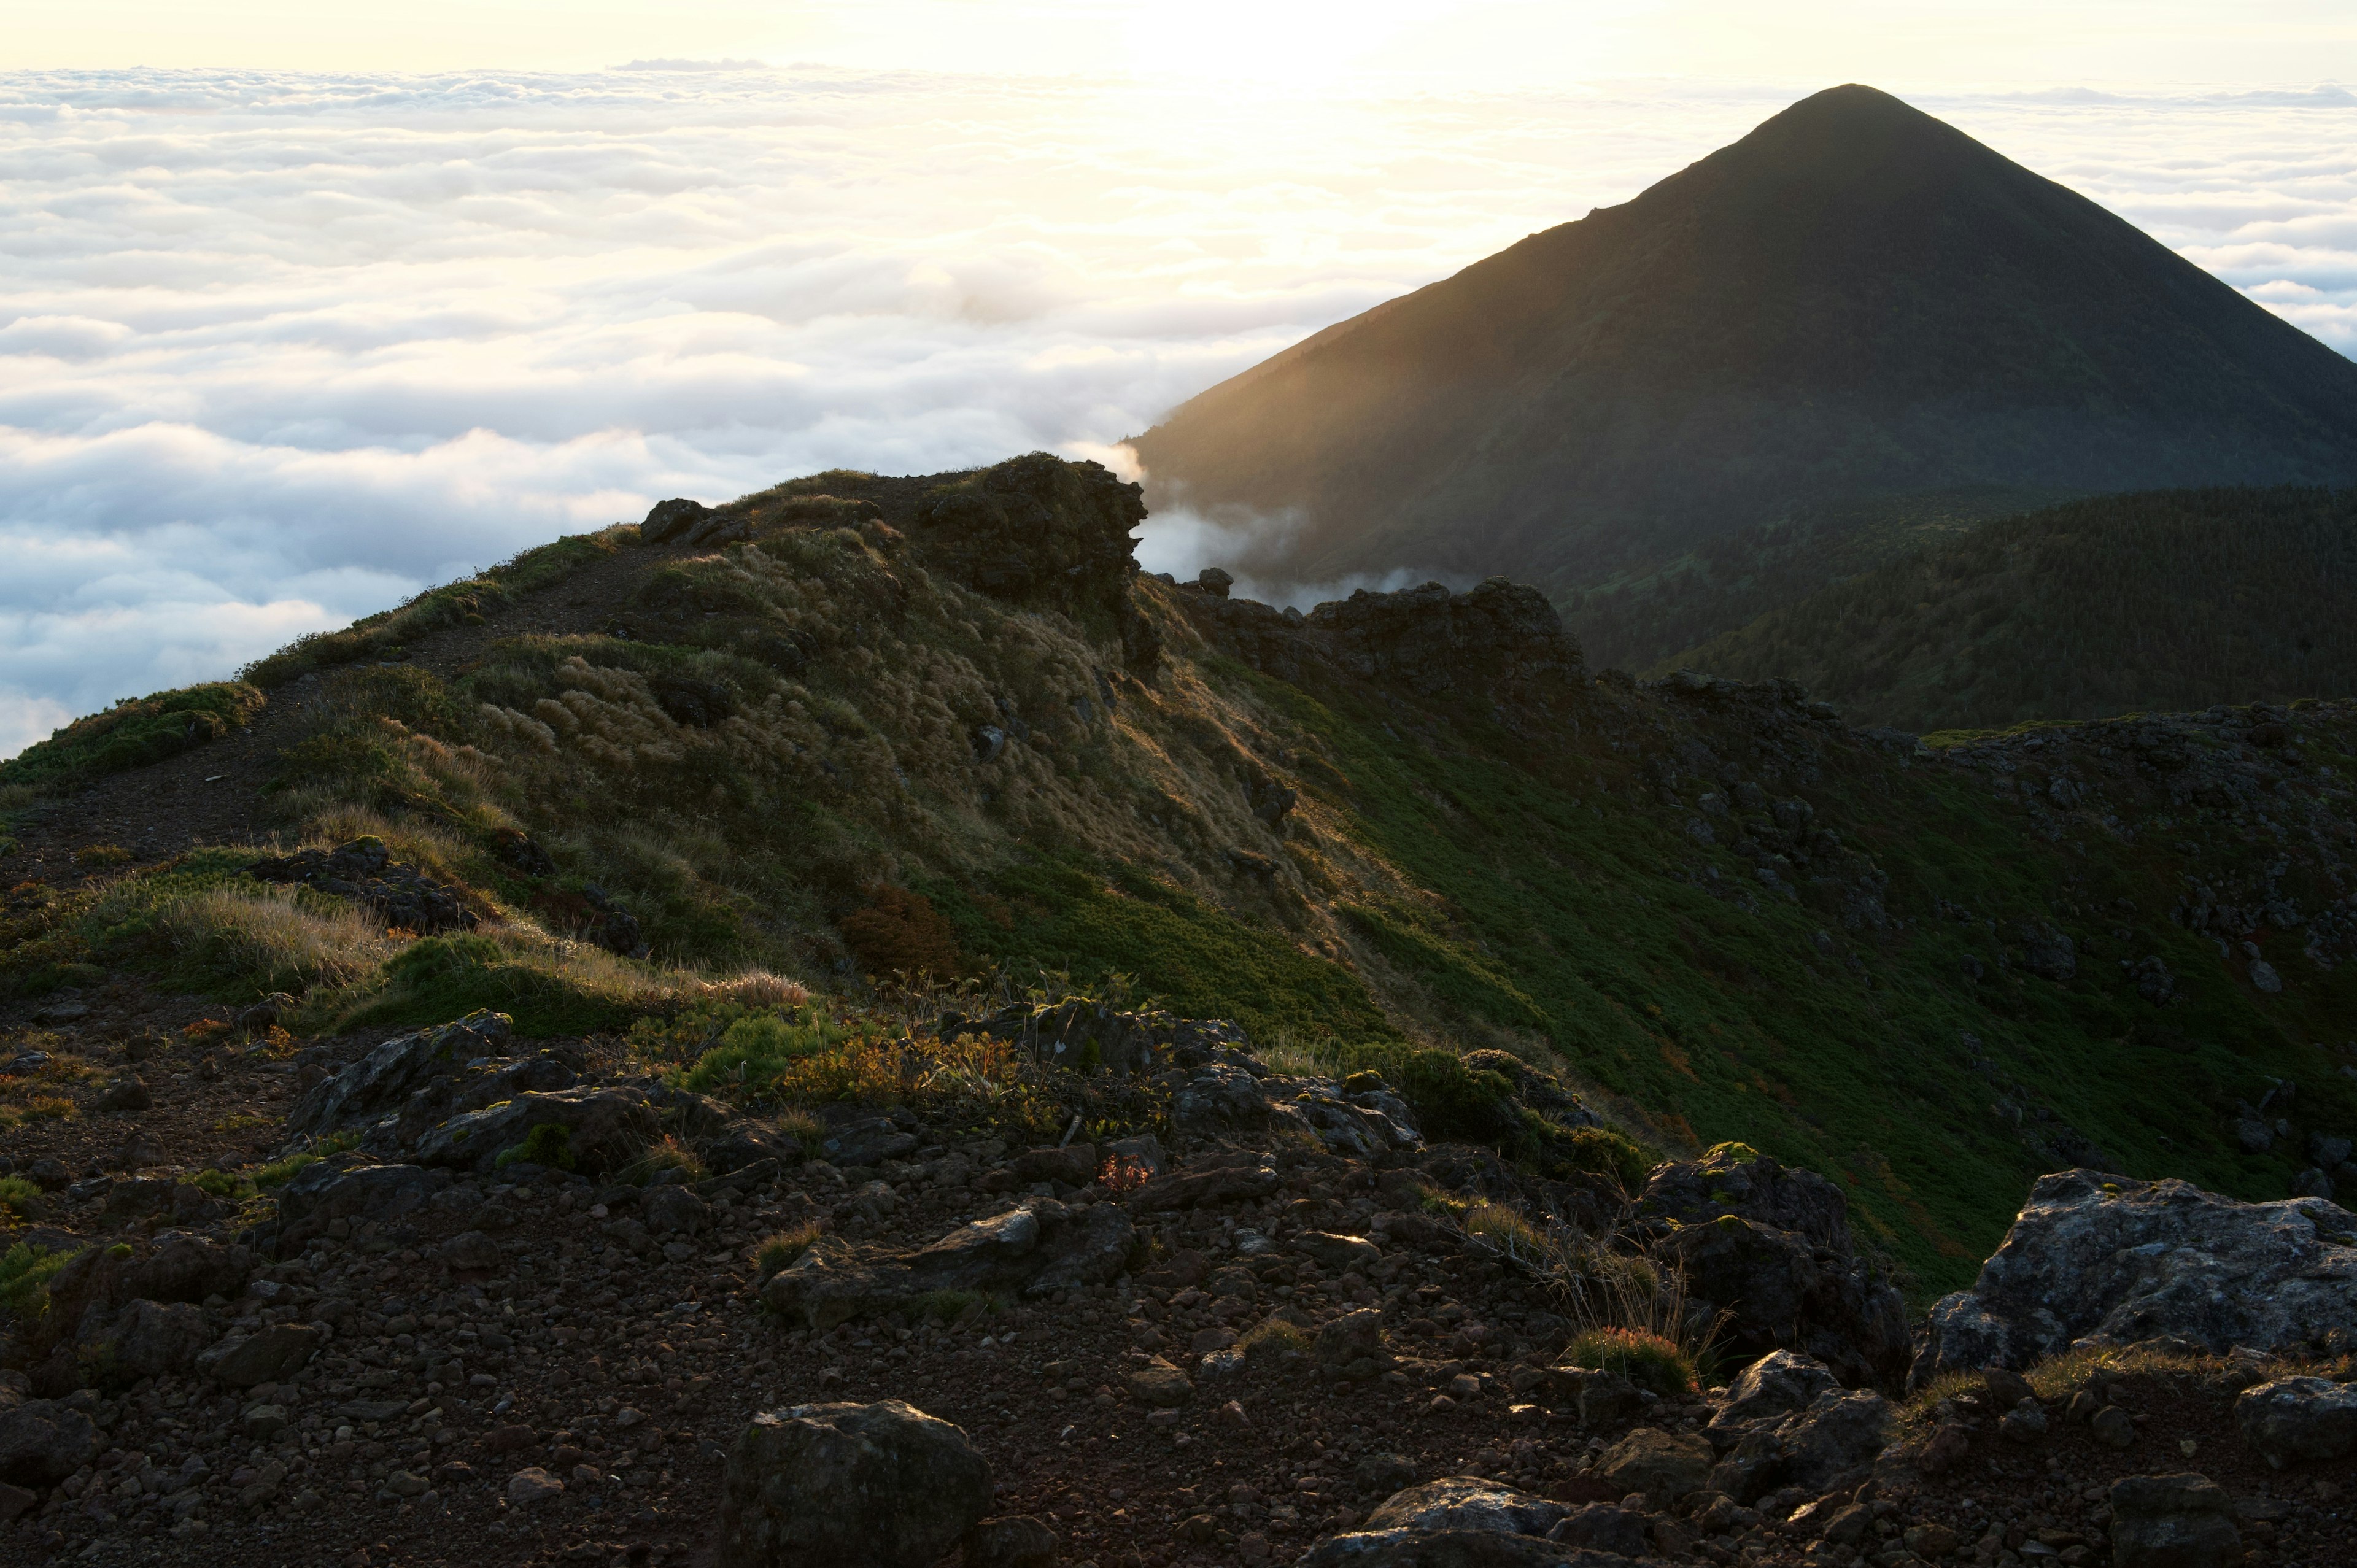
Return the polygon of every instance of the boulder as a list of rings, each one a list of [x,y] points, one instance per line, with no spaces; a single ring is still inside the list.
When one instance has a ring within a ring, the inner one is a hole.
[[[1806,1409],[1788,1415],[1773,1426],[1754,1425],[1710,1473],[1708,1486],[1747,1505],[1779,1485],[1792,1485],[1818,1494],[1867,1473],[1887,1444],[1893,1418],[1892,1407],[1880,1394],[1827,1390]]]
[[[423,1165],[494,1170],[500,1154],[522,1145],[536,1127],[552,1124],[565,1129],[565,1149],[576,1170],[591,1175],[608,1173],[634,1161],[661,1133],[658,1113],[643,1090],[618,1088],[586,1088],[551,1092],[522,1094],[506,1101],[455,1116],[426,1133],[417,1141],[414,1158]]]
[[[1478,1530],[1353,1531],[1323,1539],[1295,1562],[1302,1568],[1633,1568],[1632,1560],[1610,1553],[1562,1546],[1540,1538]]]
[[[994,1493],[989,1467],[960,1429],[896,1400],[879,1402],[803,1405],[756,1415],[730,1449],[724,1474],[716,1568],[930,1568],[983,1519]]]
[[[112,1247],[90,1248],[69,1261],[48,1282],[49,1309],[35,1326],[36,1348],[45,1348],[65,1336],[114,1318],[118,1309],[136,1300],[166,1304],[200,1302],[209,1295],[234,1296],[242,1291],[255,1264],[252,1249],[178,1233],[156,1241],[127,1240]]]
[[[306,1325],[281,1322],[242,1339],[227,1341],[198,1360],[198,1370],[230,1387],[252,1387],[262,1383],[284,1381],[307,1364],[324,1341],[320,1330]]]
[[[1945,1372],[1994,1365],[2024,1369],[2079,1344],[2111,1347],[2174,1337],[2219,1354],[2239,1345],[2270,1355],[2305,1348],[2336,1329],[2357,1333],[2357,1217],[2318,1197],[2245,1204],[2173,1179],[2150,1182],[2075,1169],[2040,1179],[1998,1251],[1986,1261],[1973,1289],[1942,1298],[1931,1310],[1928,1336],[1909,1379],[1917,1387]]]
[[[1711,1478],[1715,1455],[1710,1441],[1697,1434],[1674,1434],[1653,1428],[1637,1428],[1598,1456],[1593,1472],[1623,1495],[1642,1491],[1657,1508],[1666,1509],[1689,1493],[1701,1489]]]
[[[663,1186],[648,1190],[639,1205],[640,1220],[653,1235],[697,1236],[710,1229],[713,1222],[713,1207],[683,1186]]]
[[[1327,1367],[1345,1367],[1363,1359],[1385,1359],[1383,1315],[1379,1308],[1367,1307],[1347,1313],[1329,1321],[1319,1328],[1315,1343],[1316,1359]]]
[[[1824,1365],[1812,1358],[1788,1350],[1775,1350],[1749,1364],[1729,1386],[1726,1399],[1706,1426],[1706,1434],[1723,1445],[1732,1445],[1748,1427],[1760,1421],[1774,1421],[1812,1405],[1819,1394],[1837,1387],[1838,1381]]]
[[[447,1172],[408,1164],[354,1165],[324,1162],[306,1167],[281,1188],[275,1201],[281,1223],[278,1242],[282,1255],[323,1233],[339,1219],[353,1223],[399,1219],[421,1208],[453,1180]]]
[[[48,1400],[32,1400],[0,1411],[0,1481],[28,1487],[44,1487],[62,1480],[96,1456],[100,1436],[92,1422],[81,1412]]]
[[[1480,1477],[1450,1477],[1415,1486],[1395,1493],[1369,1514],[1362,1528],[1367,1530],[1476,1530],[1544,1537],[1569,1510],[1565,1505],[1513,1490]]]
[[[565,1483],[541,1466],[528,1466],[511,1475],[504,1488],[505,1499],[512,1506],[527,1506],[564,1494]]]
[[[862,1116],[831,1126],[820,1144],[823,1156],[839,1168],[852,1166],[874,1166],[888,1159],[900,1159],[916,1151],[920,1140],[888,1117]]]
[[[1352,1269],[1371,1270],[1382,1261],[1380,1248],[1363,1237],[1309,1231],[1296,1237],[1292,1244],[1295,1249],[1308,1255],[1323,1269],[1337,1273]]]
[[[1780,1348],[1800,1350],[1824,1365],[1844,1384],[1894,1383],[1907,1372],[1911,1347],[1901,1297],[1896,1287],[1857,1257],[1846,1221],[1846,1198],[1837,1186],[1813,1172],[1788,1166],[1739,1144],[1721,1144],[1695,1161],[1669,1163],[1654,1169],[1637,1205],[1636,1222],[1655,1262],[1685,1273],[1689,1299],[1704,1313],[1727,1312],[1727,1348],[1754,1357]]]
[[[823,1330],[867,1311],[881,1310],[931,1293],[948,1290],[1014,1293],[1036,1296],[1110,1282],[1123,1271],[1135,1241],[1135,1227],[1125,1210],[1112,1204],[1094,1204],[1077,1211],[1049,1198],[1037,1200],[958,1227],[920,1250],[869,1263],[857,1262],[840,1246],[825,1242],[813,1248],[763,1285],[762,1299],[774,1312]]]
[[[471,1059],[505,1056],[512,1023],[507,1015],[479,1010],[455,1022],[386,1040],[352,1066],[307,1090],[287,1116],[288,1132],[295,1136],[317,1135],[397,1111],[412,1091],[425,1087],[434,1077],[461,1069]]]
[[[1123,1374],[1125,1385],[1140,1402],[1158,1408],[1177,1408],[1191,1402],[1193,1386],[1183,1371],[1164,1358],[1156,1357],[1146,1362],[1128,1369]]]
[[[963,1541],[963,1568],[1055,1568],[1060,1541],[1053,1530],[1031,1515],[1016,1515],[981,1520],[967,1530]]]
[[[484,1231],[470,1230],[453,1236],[442,1247],[442,1256],[452,1269],[486,1272],[497,1269],[502,1260],[498,1246]]]
[[[1157,1178],[1146,1183],[1128,1199],[1129,1207],[1143,1212],[1160,1212],[1202,1205],[1261,1199],[1276,1189],[1279,1176],[1272,1165],[1224,1166]]]
[[[1609,1503],[1589,1503],[1572,1512],[1555,1525],[1547,1537],[1559,1544],[1631,1557],[1644,1556],[1652,1548],[1644,1516]]]
[[[2124,1477],[2110,1487],[2114,1568],[2220,1568],[2242,1559],[2240,1534],[2233,1519],[2233,1499],[2223,1487],[2198,1474]]]
[[[87,1323],[76,1335],[83,1348],[100,1349],[116,1374],[132,1378],[145,1378],[188,1371],[211,1343],[212,1334],[200,1307],[185,1302],[164,1304],[136,1298],[125,1305],[94,1335]]]
[[[2338,1459],[2357,1449],[2357,1384],[2341,1384],[2319,1377],[2293,1377],[2272,1380],[2243,1391],[2235,1402],[2234,1417],[2243,1440],[2277,1469],[2298,1461]]]

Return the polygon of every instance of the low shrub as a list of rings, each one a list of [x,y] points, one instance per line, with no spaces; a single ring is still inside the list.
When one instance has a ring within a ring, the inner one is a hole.
[[[954,929],[923,894],[887,886],[870,889],[870,905],[843,917],[836,925],[863,972],[877,977],[901,975],[947,977],[959,972],[963,964]]]
[[[1690,1397],[1700,1388],[1700,1373],[1695,1358],[1666,1337],[1649,1331],[1620,1326],[1584,1330],[1573,1339],[1564,1353],[1565,1364],[1620,1373],[1640,1387],[1669,1399]]]
[[[770,1235],[756,1246],[754,1256],[754,1267],[757,1285],[765,1282],[801,1258],[821,1236],[822,1229],[814,1221]]]
[[[81,846],[73,852],[72,860],[76,865],[85,870],[91,870],[128,864],[135,857],[131,851],[120,845],[109,843],[98,843]]]
[[[21,1217],[37,1216],[42,1212],[41,1189],[27,1177],[13,1176],[0,1176],[0,1208]]]
[[[31,1323],[46,1307],[46,1283],[77,1254],[71,1251],[40,1248],[20,1240],[0,1255],[0,1306],[4,1306],[19,1323]]]
[[[639,1157],[618,1173],[618,1180],[642,1187],[663,1170],[680,1170],[691,1183],[703,1180],[708,1173],[701,1158],[674,1136],[666,1135],[647,1146]]]
[[[1277,1357],[1286,1352],[1308,1353],[1311,1343],[1308,1331],[1282,1317],[1271,1316],[1252,1326],[1237,1340],[1237,1346],[1250,1359],[1260,1360]]]
[[[495,1168],[502,1169],[518,1163],[529,1163],[547,1168],[567,1171],[575,1170],[576,1161],[570,1145],[570,1130],[559,1122],[544,1122],[533,1127],[522,1142],[498,1154],[494,1161]]]

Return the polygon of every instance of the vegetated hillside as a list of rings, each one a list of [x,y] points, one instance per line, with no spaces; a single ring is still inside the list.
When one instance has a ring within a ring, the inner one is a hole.
[[[1558,598],[1567,624],[1598,666],[1641,669],[1898,557],[1938,545],[1988,521],[2072,497],[1980,486],[1972,489],[1907,497],[1813,503],[1777,520],[1712,536],[1653,570],[1620,574],[1595,586],[1576,589]]]
[[[2058,496],[2200,484],[2345,483],[2357,478],[2357,367],[2093,203],[1881,92],[1851,85],[1814,95],[1627,203],[1537,234],[1452,276],[1329,328],[1188,402],[1135,442],[1155,503],[1292,516],[1253,574],[1309,582],[1402,567],[1473,576],[1502,571],[1557,596],[1663,570],[1706,540],[1842,501],[1876,507],[1986,487]],[[1668,643],[1600,639],[1599,660],[1639,663],[1742,622],[1739,617]]]
[[[694,1086],[758,1095],[787,1056],[821,1047],[769,969],[854,999],[869,973],[979,974],[939,1004],[968,1010],[1031,983],[1239,1020],[1276,1060],[1383,1068],[1444,1121],[1494,1080],[1415,1054],[1493,1047],[1564,1076],[1628,1138],[1663,1153],[1735,1138],[1845,1182],[1864,1230],[1931,1291],[1968,1278],[2037,1173],[2075,1164],[2276,1197],[2309,1164],[2305,1135],[2357,1127],[2349,845],[2357,709],[2342,703],[2038,730],[1943,753],[1847,727],[1791,684],[1595,678],[1540,595],[1505,583],[1358,597],[1306,618],[1135,575],[1126,549],[1138,496],[1098,468],[1038,456],[925,481],[821,474],[714,510],[666,502],[647,524],[572,540],[261,662],[242,688],[156,698],[132,716],[229,712],[241,726],[181,725],[178,756],[110,754],[105,723],[85,720],[0,769],[14,850],[0,978],[16,1008],[162,983],[242,1004],[275,991],[278,1026],[299,1035],[436,1021],[492,1004],[537,1036],[631,1030],[737,1052]],[[1543,1119],[1491,1133],[1517,1158],[1625,1161],[1616,1138],[1573,1148]],[[888,1050],[841,1091],[893,1093]]]
[[[2091,499],[2009,519],[1925,545],[1663,661],[1752,679],[1778,673],[1800,680],[1862,722],[1920,730],[1998,726],[2040,718],[2078,718],[2357,692],[2357,492],[2282,488],[2158,492]]]

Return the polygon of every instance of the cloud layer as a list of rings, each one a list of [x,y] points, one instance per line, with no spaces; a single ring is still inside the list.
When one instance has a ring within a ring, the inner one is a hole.
[[[112,698],[222,674],[303,630],[336,624],[562,532],[637,516],[664,495],[720,499],[823,467],[930,472],[1039,447],[1095,456],[1190,394],[1310,332],[1596,205],[1617,201],[1747,129],[1804,89],[1603,85],[1551,94],[1285,101],[1191,93],[1173,85],[670,68],[592,74],[385,78],[162,72],[0,74],[0,757]],[[2357,345],[2357,99],[2331,89],[2214,98],[2072,91],[1917,100],[2014,157],[2086,192],[2337,348]],[[1156,563],[1184,571],[1221,536],[1182,518],[1150,545]]]

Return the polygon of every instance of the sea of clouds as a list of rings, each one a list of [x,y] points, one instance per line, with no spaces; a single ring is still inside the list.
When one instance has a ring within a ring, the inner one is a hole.
[[[932,472],[1039,448],[1107,458],[1177,402],[1321,328],[1595,206],[1621,200],[1800,96],[1797,86],[1598,84],[1558,92],[1300,99],[1200,93],[1177,85],[650,65],[595,74],[349,77],[167,72],[0,73],[0,757],[112,699],[222,675],[303,631],[334,626],[564,532],[633,519],[671,494],[717,500],[821,467]],[[2357,343],[2357,98],[2332,87],[2267,93],[2022,92],[1916,96],[1913,102],[2104,204],[2344,352]],[[1233,543],[1200,518],[1149,523],[1147,565],[1189,572]]]

